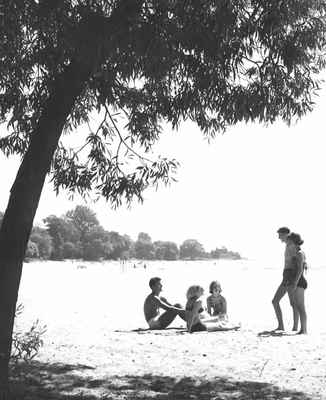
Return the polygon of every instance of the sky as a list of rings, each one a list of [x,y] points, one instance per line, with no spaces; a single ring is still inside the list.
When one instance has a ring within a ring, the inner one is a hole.
[[[104,200],[85,204],[95,211],[102,226],[106,229],[129,235],[136,241],[139,232],[147,232],[153,240],[171,240],[180,245],[185,239],[196,239],[209,251],[217,247],[225,246],[230,250],[237,251],[246,258],[261,260],[266,265],[282,258],[284,249],[277,237],[276,231],[281,226],[288,226],[292,231],[300,233],[305,242],[303,247],[309,260],[317,266],[326,265],[325,241],[326,211],[325,173],[326,169],[325,145],[326,105],[326,85],[324,84],[313,111],[289,127],[281,121],[267,127],[256,123],[231,127],[223,134],[219,134],[209,144],[197,126],[187,121],[176,131],[166,128],[155,148],[156,153],[179,160],[180,164],[177,175],[177,182],[168,187],[161,186],[157,191],[153,190],[145,192],[143,204],[134,202],[131,208],[123,207],[115,211]],[[69,195],[63,192],[56,197],[51,184],[46,182],[35,219],[35,224],[41,223],[42,219],[51,214],[60,215],[80,204],[84,204],[81,199],[69,200]],[[1,177],[0,210],[4,211],[8,201],[9,191],[18,170],[19,162],[17,158],[7,159],[0,154]]]

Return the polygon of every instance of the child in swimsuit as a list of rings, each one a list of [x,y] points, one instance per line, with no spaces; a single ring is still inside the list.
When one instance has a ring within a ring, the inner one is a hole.
[[[186,312],[187,328],[190,333],[194,332],[205,331],[211,332],[215,331],[219,331],[236,330],[240,328],[240,324],[233,324],[222,318],[218,315],[214,316],[207,315],[204,310],[203,304],[201,299],[204,293],[204,289],[198,285],[194,285],[188,288],[187,295]]]
[[[190,333],[200,331],[207,331],[207,327],[203,324],[201,320],[200,315],[204,310],[201,299],[204,293],[204,289],[198,285],[190,286],[186,294],[187,300],[186,306],[187,328]]]
[[[212,281],[209,286],[209,292],[212,294],[208,296],[206,301],[207,303],[207,311],[209,315],[214,316],[218,316],[222,318],[226,319],[227,315],[227,303],[225,298],[221,295],[221,291],[222,291],[220,283],[217,281]]]

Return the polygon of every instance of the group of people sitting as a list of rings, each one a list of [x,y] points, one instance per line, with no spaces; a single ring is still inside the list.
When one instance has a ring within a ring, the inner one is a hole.
[[[155,277],[150,279],[149,284],[151,292],[144,301],[144,311],[145,317],[150,329],[164,329],[169,326],[174,319],[179,315],[187,324],[187,328],[190,333],[200,331],[206,331],[227,330],[239,328],[239,324],[234,325],[228,321],[227,312],[227,303],[225,298],[221,294],[221,286],[218,281],[213,281],[209,286],[210,295],[206,298],[206,304],[203,304],[204,289],[198,285],[190,286],[186,293],[187,301],[184,309],[179,303],[173,305],[160,295],[162,288],[162,283],[161,278]],[[285,243],[285,252],[283,274],[282,280],[276,292],[272,301],[278,324],[277,328],[270,332],[280,331],[284,331],[284,326],[282,312],[280,306],[280,301],[287,292],[293,311],[293,326],[292,330],[300,334],[307,334],[307,318],[305,306],[305,291],[307,284],[304,274],[307,268],[305,256],[301,249],[303,241],[299,234],[291,232],[289,228],[283,227],[278,229],[277,233],[280,240]],[[165,311],[160,315],[160,309]]]
[[[206,300],[206,305],[203,304],[204,288],[198,285],[193,285],[189,287],[186,294],[187,300],[185,308],[178,304],[173,305],[165,298],[160,295],[162,288],[162,282],[160,277],[155,277],[150,279],[149,284],[151,292],[144,301],[144,311],[145,317],[150,329],[164,329],[170,325],[177,316],[181,317],[186,323],[188,332],[226,330],[237,329],[240,325],[233,325],[229,323],[227,315],[227,304],[226,300],[221,294],[222,289],[220,283],[216,281],[211,282],[209,289],[210,294]],[[160,309],[165,311],[160,315]]]

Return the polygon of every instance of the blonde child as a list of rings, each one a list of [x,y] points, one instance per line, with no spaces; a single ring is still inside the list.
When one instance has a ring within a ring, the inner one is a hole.
[[[212,281],[209,286],[209,292],[212,293],[208,296],[206,301],[207,305],[207,311],[210,316],[217,316],[223,319],[227,319],[227,303],[225,298],[221,295],[222,289],[220,283],[217,281]]]
[[[207,331],[207,327],[201,320],[200,314],[204,311],[201,298],[204,294],[204,290],[201,286],[197,285],[193,285],[189,287],[186,294],[187,300],[185,309],[186,309],[187,328],[190,333],[194,332],[203,331]]]
[[[207,316],[207,313],[205,313],[202,301],[202,298],[204,294],[204,290],[201,286],[197,285],[189,286],[186,296],[187,296],[186,311],[186,316],[187,326],[188,332],[192,333],[193,332],[206,331],[210,332],[215,331],[221,331],[238,329],[241,325],[234,325],[230,324],[219,316]]]

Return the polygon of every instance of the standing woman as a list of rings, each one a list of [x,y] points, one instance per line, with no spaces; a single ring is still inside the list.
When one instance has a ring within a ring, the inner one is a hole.
[[[293,282],[293,277],[294,275],[293,270],[294,266],[292,260],[293,257],[296,253],[296,246],[291,242],[288,239],[290,232],[289,228],[283,227],[278,229],[277,233],[279,238],[285,245],[283,276],[282,280],[274,295],[272,302],[278,323],[277,328],[273,331],[284,331],[284,325],[282,311],[280,306],[280,302],[286,293],[288,293],[289,298],[291,306],[293,310],[293,326],[292,330],[297,332],[298,328],[298,320],[299,318],[298,311],[294,304],[293,297],[288,288]]]
[[[292,258],[293,268],[293,283],[292,281],[288,288],[289,293],[293,299],[294,305],[298,312],[301,326],[301,328],[298,334],[307,334],[307,318],[305,306],[305,290],[307,287],[307,282],[304,276],[304,272],[306,271],[307,267],[305,255],[301,249],[301,246],[304,242],[299,234],[295,233],[290,233],[287,240],[295,246],[295,253]]]

